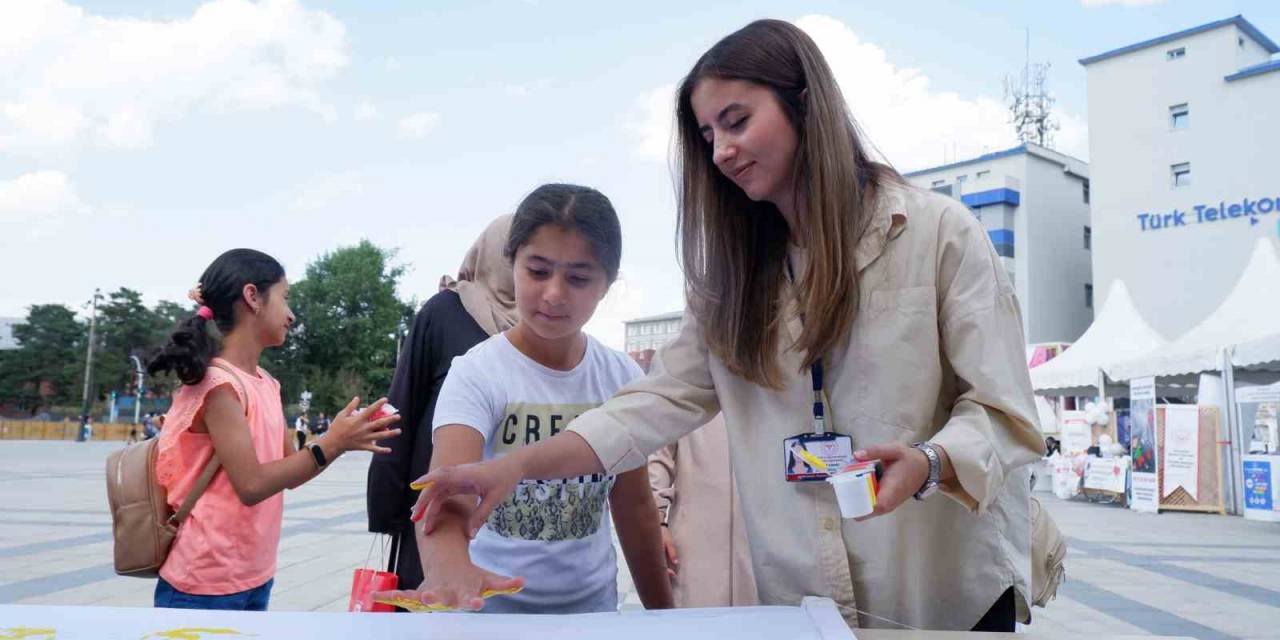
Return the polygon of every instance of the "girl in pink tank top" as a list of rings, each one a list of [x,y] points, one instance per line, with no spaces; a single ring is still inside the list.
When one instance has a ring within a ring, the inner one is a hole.
[[[398,416],[379,417],[385,398],[357,414],[358,397],[335,417],[328,432],[299,452],[287,438],[279,383],[257,364],[264,349],[282,345],[295,319],[288,305],[288,284],[283,268],[274,258],[252,249],[234,249],[219,256],[205,271],[190,296],[200,307],[192,317],[182,322],[147,367],[151,376],[172,372],[181,380],[158,443],[157,476],[173,509],[180,505],[215,454],[222,465],[181,526],[162,570],[155,594],[156,607],[211,609],[266,610],[273,579],[282,521],[283,490],[306,483],[345,451],[360,450],[386,453],[377,441],[398,435],[400,430],[388,428]]]

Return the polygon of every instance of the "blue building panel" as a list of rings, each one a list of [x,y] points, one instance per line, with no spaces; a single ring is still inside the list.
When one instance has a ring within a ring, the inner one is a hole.
[[[988,234],[993,244],[1014,244],[1014,231],[1007,229],[988,230]]]
[[[1280,60],[1273,60],[1267,62],[1244,68],[1237,72],[1223,77],[1228,82],[1239,80],[1245,78],[1276,71],[1280,71]]]
[[[998,204],[1008,204],[1017,207],[1020,203],[1020,193],[1015,190],[1007,188],[995,189],[967,194],[962,195],[961,199],[964,204],[971,208],[976,208]]]

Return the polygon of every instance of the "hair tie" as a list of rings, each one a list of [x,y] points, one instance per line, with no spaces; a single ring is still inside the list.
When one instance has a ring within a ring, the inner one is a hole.
[[[206,320],[212,320],[214,317],[214,312],[210,307],[206,306],[201,306],[197,311],[197,316],[198,316]]]

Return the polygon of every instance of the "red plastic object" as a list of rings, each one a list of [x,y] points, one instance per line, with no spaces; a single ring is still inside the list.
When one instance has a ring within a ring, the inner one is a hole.
[[[395,612],[395,606],[374,602],[373,597],[374,592],[398,589],[398,575],[389,572],[365,568],[361,568],[354,571],[350,598],[348,608],[348,612]]]

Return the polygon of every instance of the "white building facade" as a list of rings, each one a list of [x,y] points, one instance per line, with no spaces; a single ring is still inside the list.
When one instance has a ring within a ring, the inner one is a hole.
[[[1092,322],[1094,298],[1091,269],[1090,189],[1089,166],[1083,161],[1032,143],[905,175],[912,184],[954,197],[968,207],[982,222],[1016,290],[1023,313],[1024,333],[1029,343],[1070,342],[1078,338]]]
[[[1087,75],[1095,298],[1102,301],[1116,278],[1125,281],[1137,307],[1157,331],[1173,339],[1215,310],[1237,280],[1258,237],[1280,235],[1280,163],[1273,154],[1280,150],[1280,60],[1273,59],[1278,45],[1241,16],[1236,16],[1081,59]]]
[[[654,352],[676,338],[678,334],[682,317],[682,312],[673,312],[637,319],[624,322],[625,330],[624,344],[626,352],[647,372]]]

